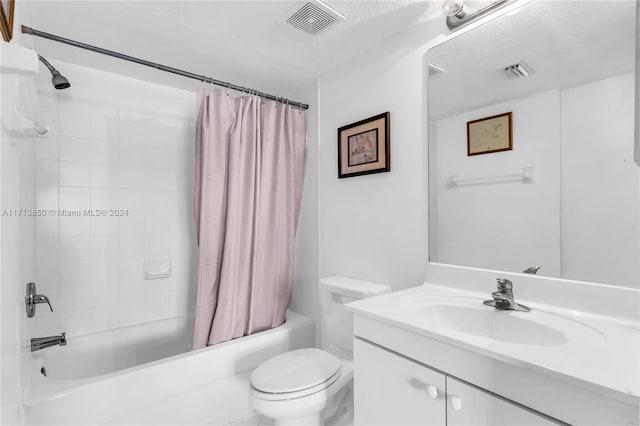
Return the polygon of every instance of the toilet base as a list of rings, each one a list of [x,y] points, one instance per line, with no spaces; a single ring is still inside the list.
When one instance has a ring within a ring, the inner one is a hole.
[[[256,410],[273,419],[276,426],[294,426],[298,425],[307,426],[349,426],[353,425],[353,382],[351,381],[326,401],[326,406],[318,414],[306,415],[300,415],[300,417],[275,417],[276,414],[282,414],[282,412],[277,413],[271,410],[265,410],[265,407],[258,404],[260,409]],[[264,411],[268,411],[272,416],[267,415]],[[288,416],[295,413],[288,412]]]
[[[275,426],[322,426],[323,424],[321,418],[319,414],[296,418],[285,418],[275,419]]]
[[[327,406],[321,411],[320,415],[307,416],[302,418],[273,420],[276,426],[294,426],[298,425],[309,426],[315,426],[319,425],[328,426],[352,426],[354,417],[353,408],[353,385],[352,382],[343,388],[333,397],[327,402]]]
[[[327,407],[321,412],[321,416],[322,424],[326,426],[352,426],[354,419],[353,396],[353,383],[352,381],[343,388],[327,403]]]

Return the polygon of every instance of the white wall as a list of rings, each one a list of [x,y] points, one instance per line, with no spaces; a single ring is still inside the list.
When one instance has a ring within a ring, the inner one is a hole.
[[[340,275],[390,284],[395,290],[420,284],[424,277],[424,265],[427,258],[427,191],[426,186],[427,146],[423,133],[423,105],[422,50],[393,49],[391,54],[380,53],[375,58],[364,61],[320,79],[320,117],[318,166],[319,188],[320,256],[320,276]],[[337,179],[337,128],[386,111],[390,112],[391,172]]]
[[[309,104],[309,108],[306,113],[307,119],[307,146],[303,192],[301,208],[295,243],[294,284],[290,309],[295,312],[311,318],[315,321],[316,328],[315,337],[319,346],[320,307],[318,286],[319,280],[319,234],[318,211],[318,85],[313,84],[288,95],[290,99]]]
[[[50,59],[51,63],[71,81],[71,89],[54,90],[47,73],[42,72],[39,81],[39,94],[45,117],[51,128],[47,139],[39,139],[36,148],[36,204],[38,209],[51,210],[80,211],[80,216],[70,217],[55,213],[36,219],[36,280],[39,292],[48,295],[53,305],[53,313],[39,306],[32,334],[37,335],[57,334],[61,331],[77,334],[139,323],[189,313],[193,308],[196,250],[192,208],[194,140],[195,93],[171,88]],[[143,265],[146,260],[170,260],[172,271],[170,279],[143,280]],[[89,217],[83,212],[90,209],[123,210],[124,216]]]
[[[443,263],[490,268],[511,271],[521,271],[532,265],[542,265],[544,275],[561,276],[560,249],[560,91],[553,90],[524,98],[470,111],[437,121],[433,127],[431,144],[437,144],[437,221],[431,235],[437,233],[437,250],[432,246],[431,259]],[[513,150],[467,157],[466,122],[506,112],[513,112]],[[462,179],[520,173],[523,167],[535,167],[535,184],[510,183],[453,187],[447,187],[446,182],[451,175]]]

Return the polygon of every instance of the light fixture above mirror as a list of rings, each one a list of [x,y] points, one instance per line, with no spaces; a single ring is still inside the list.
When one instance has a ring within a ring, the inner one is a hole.
[[[481,1],[463,0],[445,0],[442,4],[442,11],[446,18],[446,22],[449,29],[454,31],[482,17],[511,3],[516,0]]]

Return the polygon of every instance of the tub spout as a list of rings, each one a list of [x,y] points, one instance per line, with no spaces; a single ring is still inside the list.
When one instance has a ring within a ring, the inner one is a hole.
[[[52,336],[36,338],[31,338],[31,350],[32,352],[47,348],[55,345],[64,346],[67,344],[66,339],[66,333],[62,332],[60,336]]]

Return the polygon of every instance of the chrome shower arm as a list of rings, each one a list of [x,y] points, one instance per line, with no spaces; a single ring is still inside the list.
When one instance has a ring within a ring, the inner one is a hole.
[[[38,54],[38,58],[49,70],[52,74],[55,70],[57,73],[57,71],[45,58]]]

